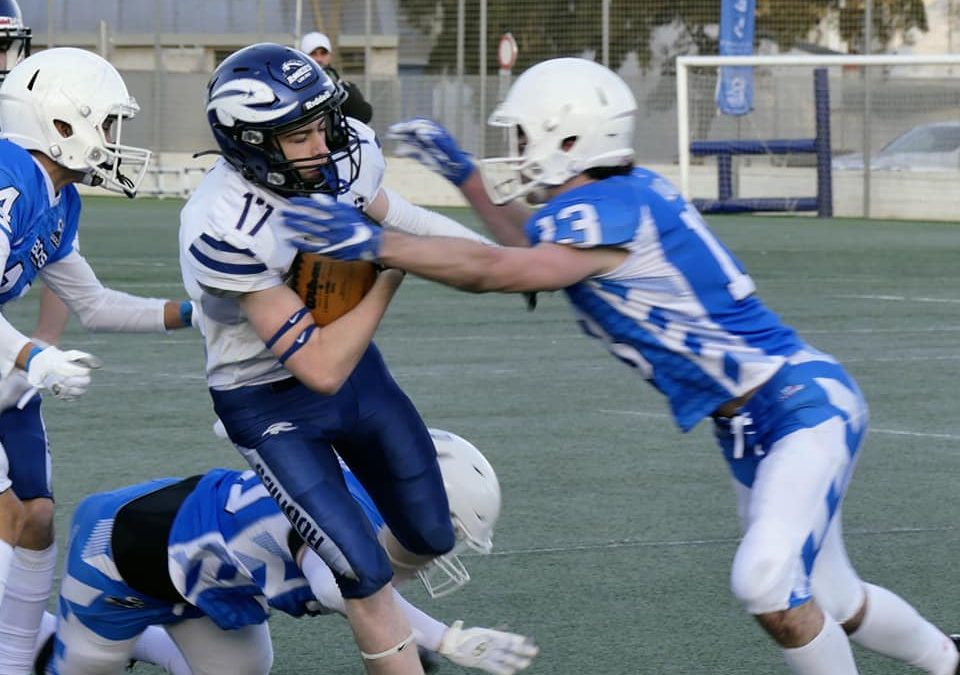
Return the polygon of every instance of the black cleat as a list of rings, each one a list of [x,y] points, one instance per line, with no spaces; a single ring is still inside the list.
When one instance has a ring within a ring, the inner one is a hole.
[[[442,659],[438,653],[422,646],[418,645],[418,653],[421,665],[425,674],[434,673],[439,669]]]
[[[43,644],[36,655],[34,663],[34,675],[45,675],[47,667],[52,659],[54,643],[55,633],[52,633]]]
[[[960,633],[949,634],[949,637],[953,642],[957,650],[960,654]],[[959,662],[957,668],[954,675],[960,675],[960,664]]]

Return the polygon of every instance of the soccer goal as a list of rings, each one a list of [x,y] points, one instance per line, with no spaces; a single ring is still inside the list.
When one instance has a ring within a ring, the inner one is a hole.
[[[677,59],[677,111],[679,182],[682,193],[707,212],[765,211],[815,211],[822,215],[918,219],[960,220],[960,55],[868,55],[683,56]],[[753,95],[750,112],[741,116],[720,115],[716,101],[718,77],[724,67],[747,67],[745,85]]]

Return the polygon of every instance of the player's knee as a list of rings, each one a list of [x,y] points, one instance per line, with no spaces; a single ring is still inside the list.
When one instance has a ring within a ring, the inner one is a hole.
[[[252,654],[248,650],[244,650],[245,657],[241,663],[232,663],[236,670],[230,670],[237,675],[267,675],[271,672],[273,661],[273,651],[272,646],[269,642]]]
[[[445,554],[451,551],[455,544],[455,535],[449,519],[442,523],[436,523],[432,527],[421,530],[420,536],[409,543],[404,541],[404,546],[412,553],[422,556],[434,557]]]
[[[8,543],[15,544],[18,542],[26,522],[26,509],[22,503],[10,489],[0,494],[0,531],[3,535],[4,540],[9,539]]]
[[[731,588],[733,593],[751,614],[755,615],[787,609],[794,580],[794,572],[799,561],[797,553],[789,540],[781,534],[781,530],[776,523],[755,523],[744,537],[735,555],[731,573]]]
[[[24,501],[25,517],[24,524],[19,541],[20,545],[35,550],[44,550],[54,543],[54,504],[52,500],[47,498],[38,498]]]
[[[371,597],[390,583],[393,576],[393,570],[386,555],[381,549],[375,559],[366,561],[362,564],[354,564],[350,574],[344,574],[334,573],[342,598],[359,600]]]
[[[433,558],[450,552],[456,543],[454,530],[449,514],[444,511],[433,514],[422,514],[417,518],[415,527],[402,532],[393,532],[403,549],[419,557]]]

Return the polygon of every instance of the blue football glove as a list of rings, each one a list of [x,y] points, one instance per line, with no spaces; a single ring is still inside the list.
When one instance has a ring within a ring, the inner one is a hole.
[[[441,125],[431,120],[423,118],[416,118],[391,125],[388,130],[387,137],[401,142],[396,149],[397,156],[413,158],[433,171],[439,173],[458,187],[464,183],[474,169],[474,164],[469,154],[461,149],[451,134]]]
[[[382,229],[370,224],[358,209],[329,199],[321,202],[311,198],[295,197],[289,201],[297,208],[282,211],[285,225],[296,232],[290,239],[291,245],[300,250],[342,260],[375,260],[378,256],[382,240]]]

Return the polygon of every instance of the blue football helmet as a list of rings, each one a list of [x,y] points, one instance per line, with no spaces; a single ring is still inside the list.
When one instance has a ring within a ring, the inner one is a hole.
[[[248,179],[283,195],[318,193],[334,195],[345,193],[359,174],[360,141],[339,108],[347,95],[341,85],[330,77],[307,54],[279,44],[259,43],[239,50],[223,61],[214,73],[208,86],[206,116],[224,158]],[[328,153],[304,159],[287,160],[275,137],[325,116],[325,130]],[[301,175],[301,169],[318,170],[319,177],[307,179]],[[347,176],[339,175],[345,167]]]
[[[18,63],[30,55],[30,44],[32,37],[32,30],[24,25],[20,8],[16,0],[0,0],[0,82],[4,79],[9,71]]]

